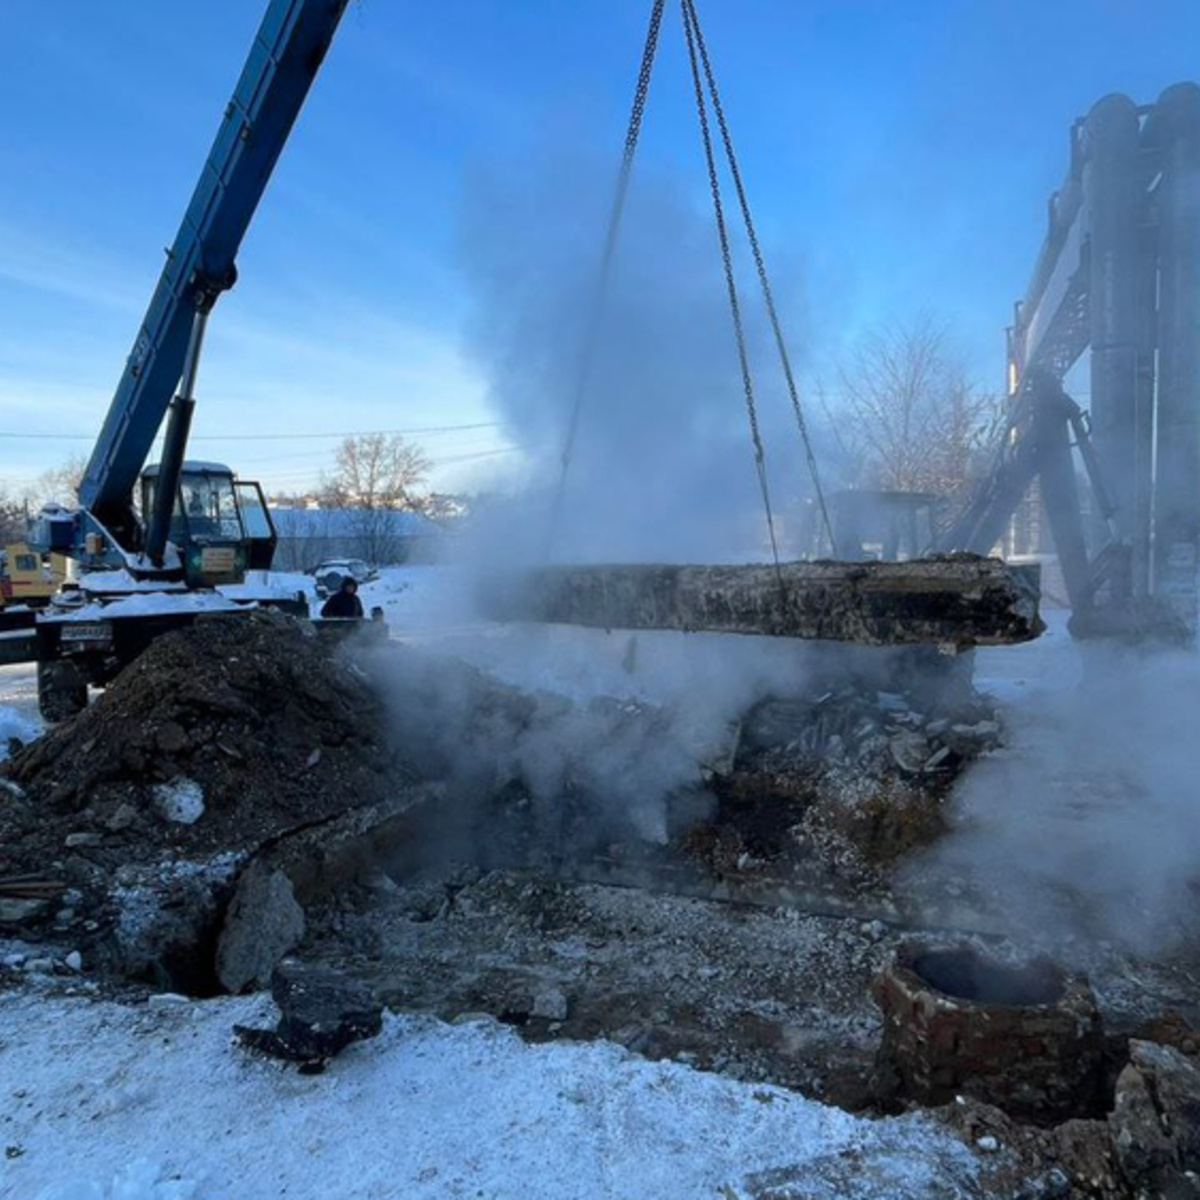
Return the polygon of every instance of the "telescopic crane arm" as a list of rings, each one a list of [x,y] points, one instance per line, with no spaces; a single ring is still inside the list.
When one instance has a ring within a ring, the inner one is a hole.
[[[347,0],[271,0],[215,139],[131,351],[80,487],[80,506],[126,550],[135,550],[140,536],[132,508],[133,491],[164,417],[172,410],[157,496],[165,512],[150,514],[148,542],[159,541],[156,555],[161,556],[184,450],[192,401],[191,394],[205,319],[222,292],[235,284],[237,252],[272,172],[343,14]]]

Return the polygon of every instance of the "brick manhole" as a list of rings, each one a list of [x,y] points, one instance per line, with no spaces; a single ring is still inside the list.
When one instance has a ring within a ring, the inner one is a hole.
[[[1100,1101],[1104,1043],[1100,1014],[1086,977],[1070,974],[1046,958],[1015,964],[992,960],[968,944],[938,949],[913,943],[901,947],[875,983],[875,996],[883,1012],[884,1032],[878,1060],[882,1075],[899,1098],[935,1106],[966,1094],[1023,1118],[1047,1122],[1093,1113]]]

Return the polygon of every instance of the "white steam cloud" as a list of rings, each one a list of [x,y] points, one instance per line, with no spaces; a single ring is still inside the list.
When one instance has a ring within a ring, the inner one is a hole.
[[[554,557],[569,561],[717,561],[763,559],[766,535],[713,220],[699,193],[694,199],[638,167],[633,183],[597,335]],[[602,238],[612,193],[612,169],[559,153],[532,176],[481,178],[468,209],[464,239],[466,270],[477,302],[468,341],[491,383],[491,401],[532,460],[535,488],[504,534],[507,552],[540,556],[546,522],[546,500],[557,482],[559,458],[576,392],[581,350],[596,287]],[[760,416],[776,504],[787,523],[808,488],[801,450],[757,292],[745,288],[746,323],[759,389]],[[799,296],[792,280],[783,277],[775,283],[797,359]]]
[[[1161,950],[1194,929],[1200,882],[1200,663],[1191,653],[1090,643],[1073,647],[1067,642],[1058,653],[1048,646],[1036,647],[1055,666],[1080,675],[1078,682],[1034,691],[1009,713],[1009,748],[978,763],[958,786],[959,828],[920,866],[920,875],[982,888],[990,911],[1015,935],[1053,943],[1065,955],[1105,940],[1132,952]]]

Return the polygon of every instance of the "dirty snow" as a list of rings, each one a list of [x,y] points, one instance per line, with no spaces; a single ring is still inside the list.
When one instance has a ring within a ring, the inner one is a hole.
[[[10,994],[0,998],[0,1076],[5,1094],[0,1111],[0,1196],[7,1200],[217,1200],[285,1196],[292,1200],[416,1200],[466,1196],[496,1200],[742,1197],[754,1172],[798,1172],[810,1200],[972,1196],[977,1170],[975,1155],[949,1133],[922,1116],[870,1122],[774,1088],[748,1085],[671,1064],[646,1062],[608,1044],[527,1046],[506,1028],[484,1021],[448,1026],[426,1018],[388,1016],[381,1038],[349,1048],[323,1075],[311,1076],[251,1056],[230,1042],[231,1025],[270,1021],[270,1003],[255,997],[133,1007],[73,998]]]
[[[178,889],[195,879],[225,881],[231,879],[244,860],[244,855],[230,850],[204,861],[181,860],[161,863],[152,869],[148,880],[136,870],[129,869],[130,881],[115,888],[112,894],[117,913],[117,940],[126,944],[138,943],[148,926],[160,919],[163,887]]]

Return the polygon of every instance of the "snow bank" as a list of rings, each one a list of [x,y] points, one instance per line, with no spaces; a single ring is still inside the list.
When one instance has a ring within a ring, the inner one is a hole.
[[[359,593],[365,608],[382,607],[394,637],[415,631],[455,629],[467,625],[479,625],[480,619],[474,610],[472,595],[475,575],[462,567],[420,566],[382,568],[377,579],[362,586]]]
[[[4,1135],[9,1157],[0,1162],[0,1196],[14,1200],[245,1200],[284,1195],[291,1200],[374,1200],[391,1195],[413,1200],[482,1195],[492,1200],[741,1197],[748,1175],[777,1168],[801,1170],[806,1198],[828,1200],[850,1195],[866,1200],[970,1196],[977,1169],[971,1151],[922,1116],[871,1122],[770,1087],[743,1084],[674,1064],[648,1063],[608,1044],[527,1046],[508,1030],[489,1022],[449,1026],[419,1017],[388,1017],[381,1038],[354,1046],[317,1077],[250,1056],[230,1043],[230,1026],[268,1020],[269,1002],[253,997],[130,1008],[78,999],[9,995],[0,998],[0,1023],[20,1035],[0,1043],[0,1076],[7,1081]]]

